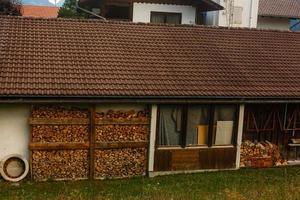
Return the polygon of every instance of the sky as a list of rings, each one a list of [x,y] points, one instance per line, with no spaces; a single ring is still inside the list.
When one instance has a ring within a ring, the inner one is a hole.
[[[22,0],[22,3],[28,5],[41,5],[50,6],[55,4],[55,0]],[[60,6],[62,5],[64,0],[56,0],[57,5]]]

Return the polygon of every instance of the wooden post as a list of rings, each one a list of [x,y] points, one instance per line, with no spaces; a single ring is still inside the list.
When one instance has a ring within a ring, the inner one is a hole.
[[[245,105],[243,104],[240,105],[239,113],[238,126],[237,142],[236,149],[237,147],[236,156],[236,168],[237,170],[240,166],[240,151],[242,140],[243,127],[244,121],[244,115]]]
[[[151,112],[151,116],[150,133],[149,151],[148,162],[148,170],[149,172],[153,172],[154,170],[154,163],[155,145],[156,135],[157,117],[157,105],[152,105]]]
[[[90,146],[89,153],[90,157],[89,164],[89,179],[93,180],[94,178],[94,173],[95,169],[94,164],[95,160],[94,155],[95,157],[95,133],[96,129],[95,124],[95,106],[93,106],[90,110]]]

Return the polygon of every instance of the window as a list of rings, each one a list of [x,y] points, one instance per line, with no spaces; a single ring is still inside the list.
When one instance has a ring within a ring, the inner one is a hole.
[[[242,24],[242,17],[243,11],[243,7],[234,7],[233,12],[233,24]]]
[[[181,24],[181,18],[182,14],[180,13],[174,13],[158,12],[151,12],[151,16],[150,19],[151,23],[158,23],[175,24]]]
[[[168,145],[166,146],[182,145],[182,108],[181,106],[171,105],[160,106],[159,121],[159,125],[160,123],[159,130],[159,145]]]
[[[111,19],[115,19],[128,20],[129,18],[129,6],[124,6],[126,5],[122,6],[110,5],[107,7],[107,12],[105,16],[106,18]]]
[[[236,106],[232,105],[217,105],[216,107],[215,105],[214,116],[214,126],[213,135],[214,145],[227,145],[232,144],[232,135],[233,137],[234,124],[236,116]]]
[[[207,105],[192,105],[187,107],[187,120],[186,141],[186,145],[190,146],[191,145],[207,145],[208,143],[208,137],[209,117],[209,106]]]
[[[180,146],[184,147],[189,146],[198,146],[227,145],[231,145],[235,143],[234,137],[237,123],[237,105],[159,105],[158,130],[158,146]]]
[[[290,25],[290,30],[293,31],[300,31],[300,19],[289,19]]]

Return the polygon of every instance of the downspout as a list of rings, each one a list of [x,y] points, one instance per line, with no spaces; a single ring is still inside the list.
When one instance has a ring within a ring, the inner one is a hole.
[[[249,24],[249,28],[251,28],[252,20],[253,14],[252,13],[253,7],[252,9],[253,5],[253,0],[250,0],[250,13]]]
[[[107,21],[106,18],[103,17],[94,13],[79,6],[78,1],[76,1],[76,9],[78,9],[84,12],[96,17],[105,21]]]

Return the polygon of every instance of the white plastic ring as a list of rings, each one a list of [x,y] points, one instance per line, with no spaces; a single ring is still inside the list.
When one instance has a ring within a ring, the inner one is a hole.
[[[16,154],[12,154],[3,158],[1,162],[0,163],[0,172],[3,178],[7,181],[14,182],[18,182],[25,178],[27,175],[29,171],[29,165],[27,160],[22,155]]]

